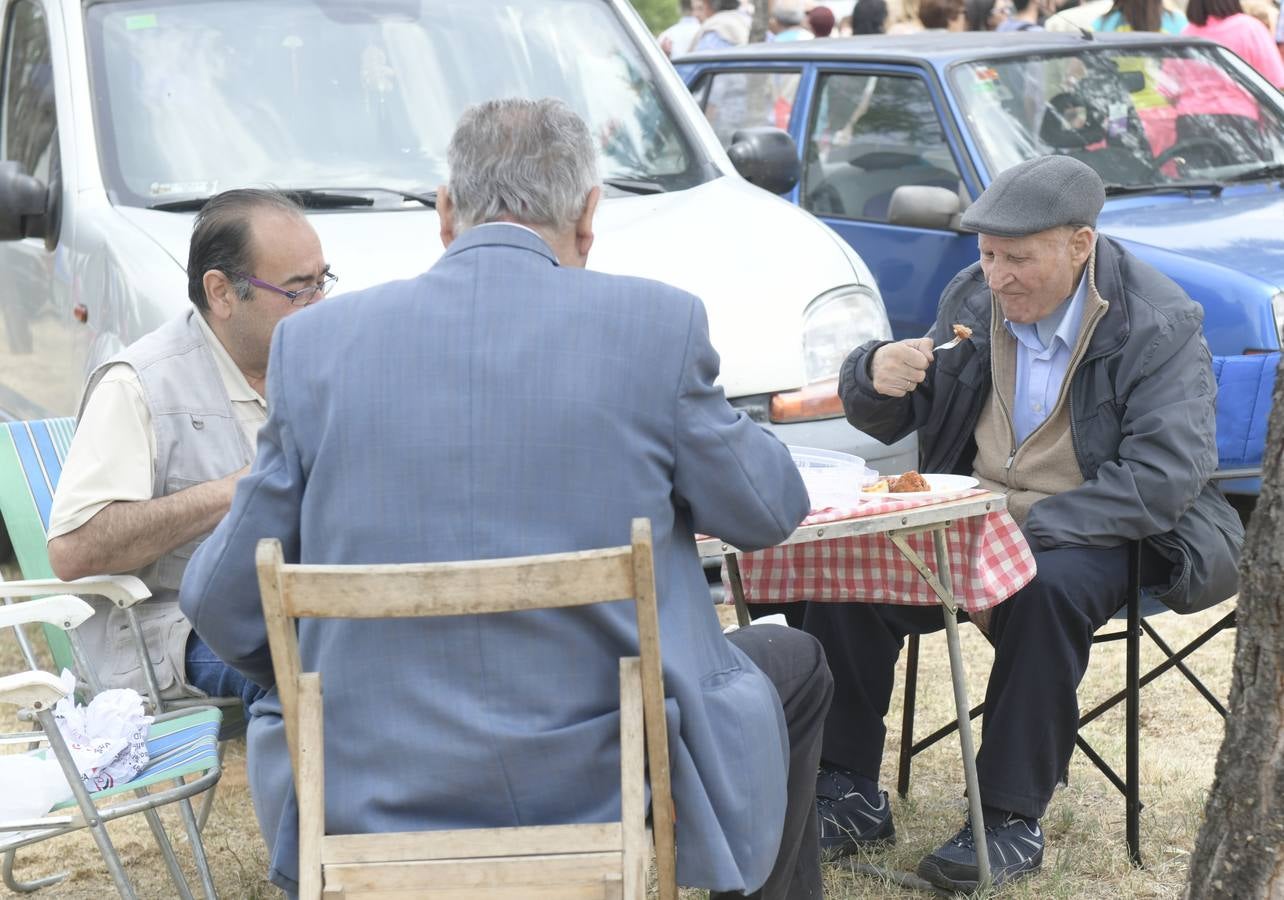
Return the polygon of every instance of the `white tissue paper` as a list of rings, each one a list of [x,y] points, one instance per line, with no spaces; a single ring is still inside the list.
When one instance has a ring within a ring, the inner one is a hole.
[[[786,616],[782,613],[774,613],[753,619],[752,618],[751,625],[764,624],[774,624],[788,627],[788,622]],[[723,630],[723,634],[729,634],[739,629],[739,624],[733,624],[726,626]]]
[[[133,689],[118,689],[106,690],[95,696],[87,707],[74,704],[75,677],[65,669],[60,676],[69,694],[56,704],[54,714],[61,733],[70,750],[86,786],[91,792],[105,789],[132,779],[145,767],[149,759],[146,747],[146,734],[153,717],[145,715],[142,697]]]

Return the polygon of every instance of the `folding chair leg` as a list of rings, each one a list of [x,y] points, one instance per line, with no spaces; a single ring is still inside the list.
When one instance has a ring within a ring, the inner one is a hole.
[[[908,636],[900,749],[898,767],[898,776],[897,791],[902,800],[907,797],[910,783],[913,749],[913,733],[915,712],[919,643],[919,637],[916,633]]]
[[[19,893],[30,893],[62,881],[68,876],[69,872],[64,872],[27,882],[19,880],[13,875],[13,869],[15,862],[16,850],[8,850],[4,855],[2,870],[3,882],[10,890]]]
[[[1142,866],[1139,844],[1139,819],[1140,809],[1139,786],[1139,731],[1140,645],[1141,626],[1140,615],[1140,545],[1134,542],[1129,559],[1129,594],[1127,607],[1126,666],[1126,816],[1126,838],[1130,860],[1136,866]]]
[[[144,814],[157,845],[161,852],[172,881],[178,893],[180,900],[194,900],[193,896],[180,867],[176,854],[160,819],[159,815],[155,809],[146,809]],[[146,795],[146,791],[141,790],[134,793],[141,797]]]
[[[201,883],[202,889],[207,900],[217,900],[217,895],[201,838],[201,832],[189,799],[183,799],[178,804],[187,832],[193,858]]]
[[[137,900],[137,896],[129,882],[120,859],[111,841],[106,828],[81,778],[74,761],[55,720],[51,709],[45,708],[36,711],[36,716],[63,771],[78,807],[85,820],[120,896],[125,900]]]
[[[1176,654],[1157,631],[1143,619],[1140,624],[1142,629],[1168,658],[1174,660],[1174,665],[1187,679],[1190,683],[1223,718],[1228,717],[1228,711],[1222,703],[1184,662],[1177,658]]]
[[[197,818],[198,829],[202,834],[213,809],[215,795],[218,787],[217,782],[204,792],[201,802],[201,806]],[[221,769],[223,765],[228,741],[219,741],[218,746],[218,762]]]

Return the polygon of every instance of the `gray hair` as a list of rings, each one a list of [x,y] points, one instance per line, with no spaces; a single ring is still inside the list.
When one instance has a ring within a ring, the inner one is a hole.
[[[588,193],[599,184],[595,146],[586,123],[561,100],[510,98],[484,102],[465,110],[448,145],[449,191],[460,231],[508,215],[522,224],[562,229],[572,226],[582,213]]]
[[[772,11],[772,15],[781,25],[796,26],[802,23],[805,14],[803,0],[775,0]]]

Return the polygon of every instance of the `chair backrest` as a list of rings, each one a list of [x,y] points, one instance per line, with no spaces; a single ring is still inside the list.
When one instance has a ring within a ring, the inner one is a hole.
[[[1260,475],[1275,380],[1280,361],[1280,352],[1266,354],[1213,357],[1213,367],[1218,386],[1217,413],[1216,419],[1219,468],[1225,477],[1242,475],[1249,476]]]
[[[330,566],[284,564],[279,541],[264,538],[257,547],[257,566],[267,631],[293,768],[299,811],[300,897],[319,898],[323,873],[350,874],[361,865],[366,869],[343,883],[348,896],[359,894],[362,882],[372,891],[378,874],[387,876],[380,889],[415,890],[415,896],[432,896],[430,888],[449,896],[561,897],[618,895],[641,898],[645,892],[645,836],[640,729],[644,725],[656,859],[662,900],[676,900],[673,813],[650,524],[646,519],[633,520],[631,546],[520,558],[419,564]],[[392,618],[452,616],[580,606],[634,598],[641,659],[621,659],[622,818],[620,823],[328,837],[324,832],[324,775],[320,674],[301,672],[296,618]],[[609,855],[624,869],[614,890],[584,883],[585,874]],[[500,846],[507,855],[523,857],[515,872],[496,860]],[[539,868],[540,890],[514,881]],[[560,874],[583,889],[581,893],[545,881]],[[640,682],[636,704],[627,684]]]
[[[0,430],[0,513],[24,579],[46,579],[55,577],[49,564],[46,546],[46,538],[54,493],[74,430],[74,418],[65,418],[2,423]],[[63,630],[44,625],[44,633],[57,668],[76,669],[70,644]]]

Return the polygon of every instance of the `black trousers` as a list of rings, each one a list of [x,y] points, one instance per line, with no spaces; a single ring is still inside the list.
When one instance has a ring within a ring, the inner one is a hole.
[[[727,638],[749,656],[775,686],[782,704],[789,740],[789,768],[787,778],[787,803],[781,847],[765,886],[748,896],[765,900],[819,900],[822,896],[815,793],[816,773],[820,758],[822,735],[833,692],[833,684],[822,646],[814,638],[796,629],[764,624],[743,628],[730,634]],[[745,895],[712,892],[711,900]]]
[[[1129,550],[1122,546],[1108,549],[1071,548],[1034,552],[1038,570],[1035,580],[993,610],[988,630],[996,652],[986,691],[982,741],[976,761],[983,803],[1026,816],[1041,817],[1070,760],[1078,727],[1077,688],[1087,668],[1093,633],[1125,603]],[[804,628],[823,643],[835,681],[834,699],[826,726],[822,756],[830,764],[847,768],[878,782],[895,667],[906,634],[925,634],[944,628],[941,608],[878,604],[809,603]]]

